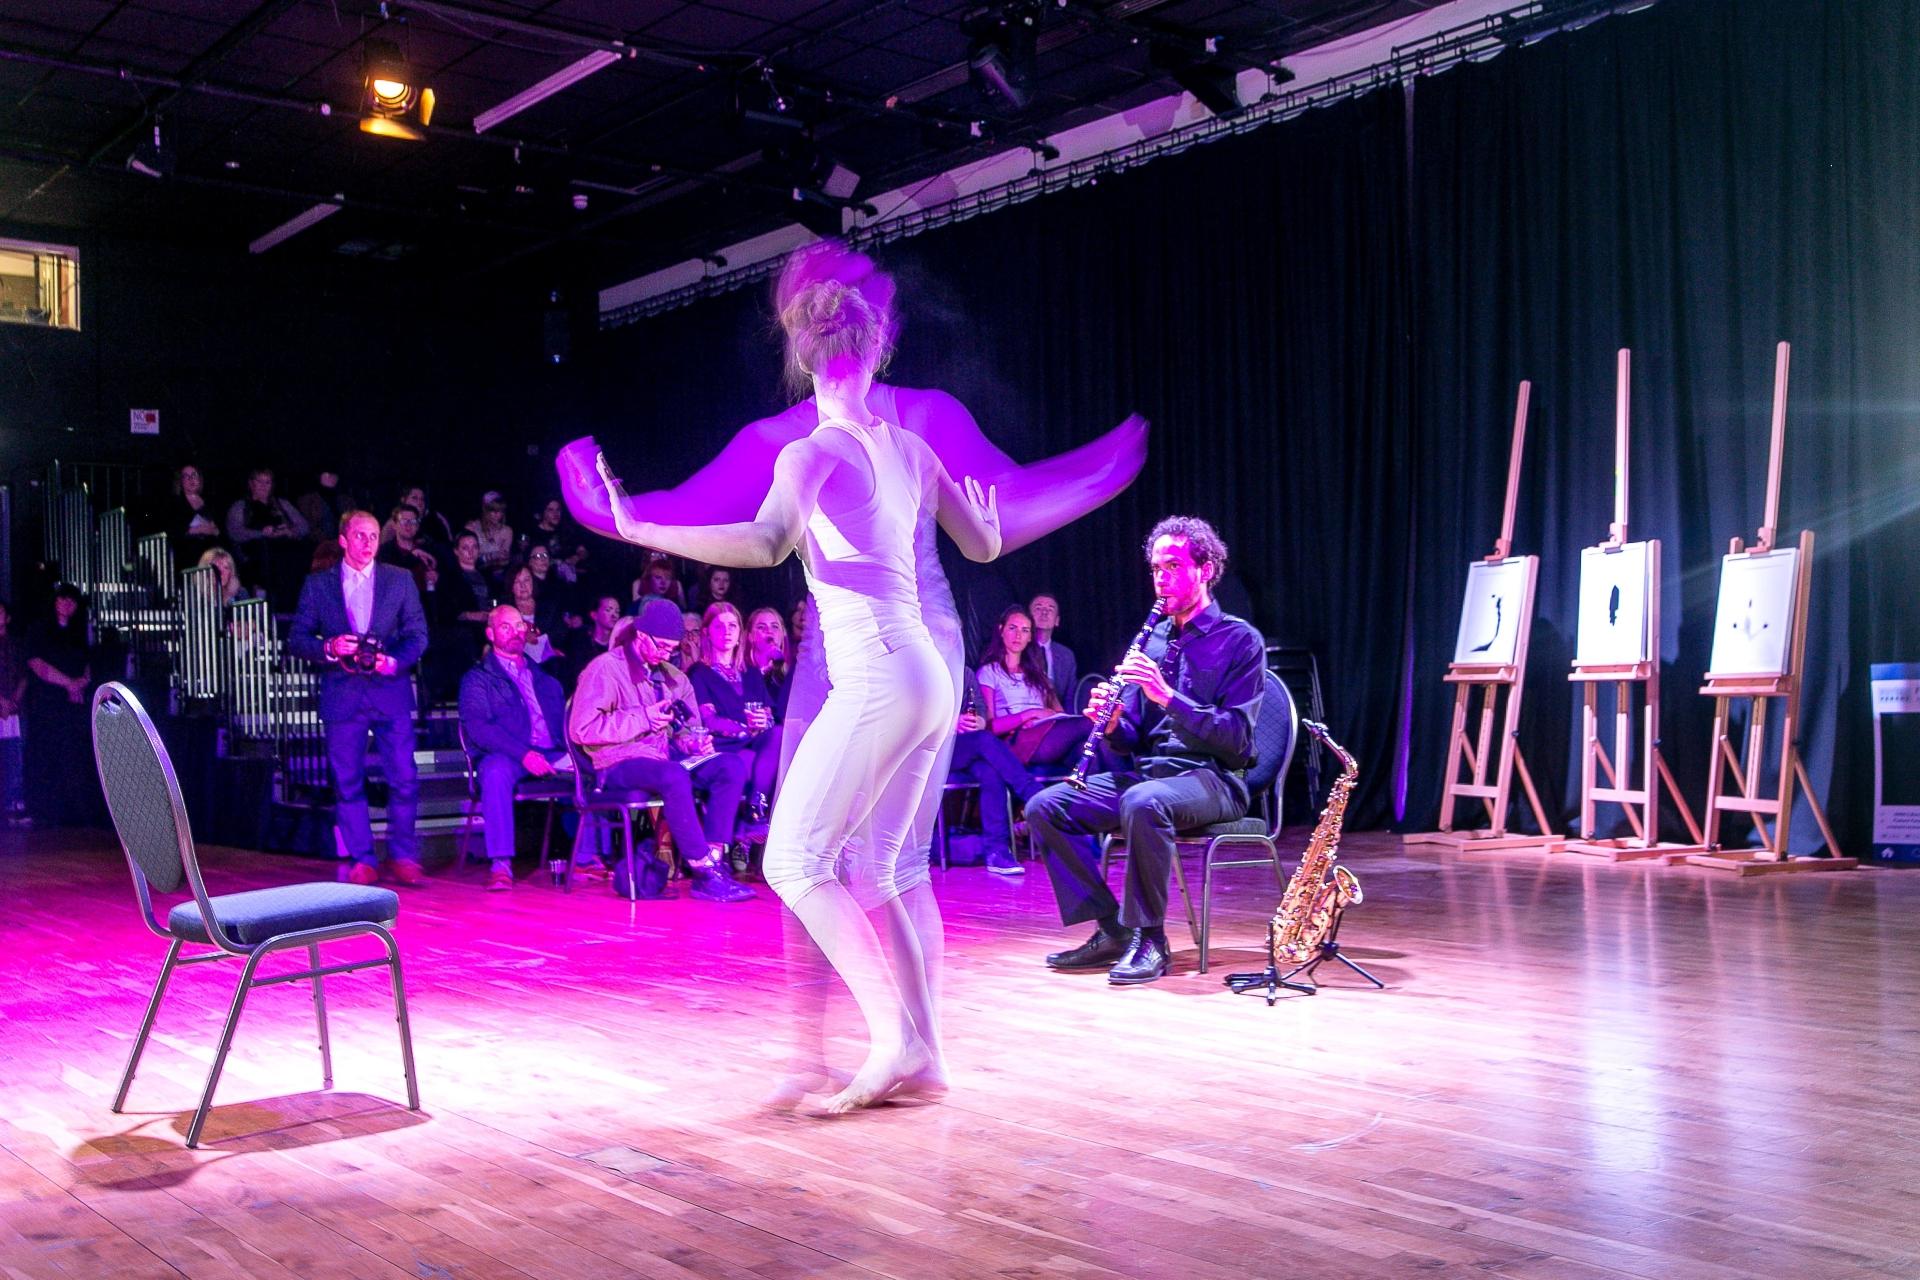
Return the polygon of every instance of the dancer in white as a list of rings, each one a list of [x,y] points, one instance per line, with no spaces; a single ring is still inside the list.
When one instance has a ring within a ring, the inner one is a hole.
[[[715,563],[751,567],[774,566],[798,548],[818,610],[831,690],[797,750],[774,815],[764,866],[767,878],[845,980],[867,1023],[871,1045],[866,1063],[826,1109],[843,1112],[903,1094],[935,1095],[946,1087],[933,995],[917,927],[894,877],[958,709],[952,679],[922,615],[915,542],[923,511],[930,511],[969,559],[991,561],[1002,546],[995,494],[970,478],[957,485],[924,442],[874,413],[867,400],[885,346],[883,321],[858,292],[826,280],[799,290],[780,317],[797,360],[812,380],[821,423],[809,436],[780,450],[769,494],[754,520],[722,525],[673,527],[636,519],[603,457],[598,463],[620,535],[630,541]],[[865,912],[883,912],[892,942],[890,966]]]
[[[971,475],[997,487],[1005,552],[1018,549],[1092,511],[1124,490],[1144,465],[1148,423],[1136,415],[1083,447],[1022,467],[989,441],[963,403],[943,391],[873,383],[866,402],[883,420],[924,440],[950,474]],[[821,406],[808,396],[781,413],[740,427],[715,459],[677,487],[613,499],[597,473],[598,446],[590,437],[573,441],[556,458],[561,486],[572,514],[582,526],[619,537],[613,508],[632,519],[681,524],[750,520],[772,486],[775,458],[785,446],[809,436],[824,418]],[[830,241],[794,253],[776,283],[774,304],[782,313],[802,290],[832,280],[855,289],[878,315],[889,352],[899,330],[894,281],[865,256]],[[896,880],[931,981],[932,1026],[937,1034],[944,933],[927,866],[940,789],[930,787],[896,869]],[[923,620],[944,658],[957,703],[965,664],[961,621],[938,556],[934,513],[923,509],[916,533],[915,573]],[[803,973],[810,961],[802,936],[794,937],[787,950],[796,972],[791,987],[798,1004],[792,1072],[768,1101],[789,1106],[828,1082],[823,1053],[824,989]],[[783,772],[827,695],[828,680],[819,626],[813,626],[796,657],[785,722]],[[931,776],[944,779],[953,745],[947,735]],[[798,372],[791,336],[786,357],[790,377]],[[793,390],[803,396],[811,383],[801,373]],[[868,841],[855,832],[852,853],[857,857]]]

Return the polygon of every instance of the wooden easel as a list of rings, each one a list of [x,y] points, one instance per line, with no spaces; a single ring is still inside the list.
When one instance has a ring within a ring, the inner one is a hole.
[[[1447,767],[1438,830],[1404,836],[1404,846],[1437,846],[1455,851],[1534,850],[1552,853],[1562,839],[1552,832],[1517,740],[1538,569],[1538,556],[1525,556],[1525,588],[1516,619],[1516,639],[1511,664],[1450,663],[1445,682],[1455,686],[1456,695],[1450,731]],[[1501,531],[1487,563],[1500,564],[1510,557],[1531,384],[1525,380],[1519,386]],[[1516,769],[1540,834],[1528,835],[1506,830]],[[1481,800],[1491,824],[1483,830],[1454,830],[1455,806],[1459,800]],[[1480,696],[1477,736],[1470,740],[1467,732],[1476,690]],[[1504,690],[1504,715],[1496,757],[1493,737]]]
[[[1843,856],[1798,751],[1799,720],[1815,534],[1807,529],[1799,535],[1787,667],[1782,675],[1756,675],[1708,671],[1701,693],[1716,699],[1706,809],[1705,851],[1671,860],[1747,876],[1775,872],[1848,870],[1857,866],[1857,860]],[[1777,347],[1767,490],[1763,521],[1750,548],[1737,536],[1730,541],[1730,554],[1764,555],[1775,549],[1783,457],[1790,345],[1782,341]],[[1796,780],[1803,789],[1832,857],[1792,857],[1788,844]],[[1776,698],[1784,704],[1776,793],[1769,798],[1762,790],[1761,772],[1770,705]],[[1722,813],[1745,813],[1753,822],[1763,842],[1761,849],[1721,849],[1720,822]],[[1737,757],[1729,731],[1732,700],[1747,699],[1750,707],[1743,755]],[[1723,795],[1724,777],[1729,771],[1739,791]],[[1776,819],[1770,834],[1766,818]]]
[[[1565,844],[1566,852],[1616,861],[1656,858],[1668,853],[1704,849],[1701,829],[1683,798],[1660,749],[1660,543],[1647,540],[1646,660],[1629,664],[1574,664],[1569,680],[1583,685],[1580,837]],[[1623,348],[1617,353],[1614,519],[1599,550],[1615,554],[1629,542],[1630,350]],[[1662,786],[1678,808],[1694,840],[1690,846],[1659,841],[1659,805]],[[1603,803],[1619,804],[1625,814],[1632,836],[1595,839],[1598,806]],[[1604,683],[1614,686],[1612,755],[1600,739],[1599,689]],[[1634,724],[1634,688],[1640,688],[1639,725]],[[1637,783],[1627,771],[1630,758],[1639,765]]]

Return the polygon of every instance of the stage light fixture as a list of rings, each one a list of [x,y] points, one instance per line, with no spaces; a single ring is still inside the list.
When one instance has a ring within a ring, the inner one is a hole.
[[[1217,58],[1219,43],[1217,37],[1206,37],[1204,43],[1204,53],[1197,52],[1185,43],[1171,40],[1154,40],[1150,46],[1149,54],[1152,65],[1169,73],[1177,84],[1216,116],[1227,117],[1242,111],[1245,105],[1239,95],[1236,68]]]
[[[360,130],[378,136],[415,140],[423,140],[435,106],[435,95],[431,88],[418,85],[398,48],[389,41],[370,39],[363,45],[363,84]]]
[[[156,179],[168,177],[173,173],[176,161],[175,152],[164,136],[162,121],[156,117],[153,122],[150,139],[144,139],[136,145],[126,161],[126,166],[129,171]]]
[[[1037,60],[1036,45],[1038,6],[1028,1],[980,11],[964,19],[961,26],[971,41],[968,60],[970,77],[977,91],[999,100],[1018,113],[1030,104]]]
[[[264,253],[293,236],[338,212],[343,205],[337,201],[317,203],[249,243],[249,252],[256,255]]]
[[[509,99],[476,115],[473,122],[474,133],[483,133],[496,125],[569,87],[598,71],[621,60],[623,56],[632,56],[632,49],[624,53],[610,48],[594,51]]]

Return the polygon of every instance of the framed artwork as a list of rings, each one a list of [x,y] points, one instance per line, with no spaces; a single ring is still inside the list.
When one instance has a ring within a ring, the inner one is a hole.
[[[1453,661],[1457,664],[1510,665],[1514,660],[1519,632],[1525,621],[1521,614],[1526,602],[1528,557],[1510,557],[1496,564],[1478,560],[1470,565]]]
[[[1761,675],[1774,676],[1786,674],[1790,651],[1799,548],[1779,548],[1762,555],[1739,553],[1724,557],[1708,673],[1717,676]]]
[[[1652,646],[1647,632],[1648,592],[1656,587],[1648,581],[1648,543],[1637,541],[1613,550],[1591,547],[1584,549],[1581,556],[1578,618],[1575,662],[1579,665],[1629,665],[1649,661]]]

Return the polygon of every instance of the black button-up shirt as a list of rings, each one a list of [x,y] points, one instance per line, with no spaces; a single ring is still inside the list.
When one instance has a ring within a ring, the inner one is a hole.
[[[1243,773],[1253,758],[1253,732],[1264,688],[1265,648],[1261,635],[1243,619],[1224,614],[1217,602],[1211,602],[1175,633],[1173,621],[1164,619],[1150,635],[1142,651],[1158,665],[1175,692],[1165,709],[1155,705],[1134,685],[1124,689],[1121,716],[1109,739],[1115,748],[1133,754],[1142,774],[1162,777],[1206,768],[1230,780],[1247,802]]]

